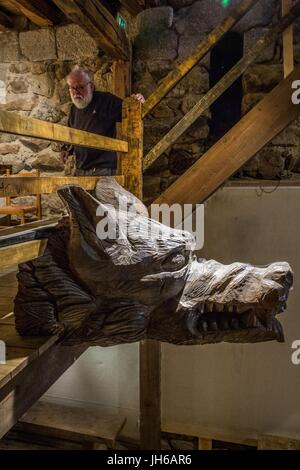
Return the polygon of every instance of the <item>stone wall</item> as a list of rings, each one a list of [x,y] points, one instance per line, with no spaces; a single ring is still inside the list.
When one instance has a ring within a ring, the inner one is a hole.
[[[137,17],[134,34],[134,90],[143,92],[147,98],[163,78],[180,61],[189,55],[194,47],[224,18],[228,11],[221,6],[221,2],[208,0],[161,0],[160,7],[145,11]],[[208,110],[182,137],[175,145],[159,158],[147,172],[144,179],[144,189],[146,202],[150,202],[167,187],[205,152],[209,146],[210,123],[210,114]],[[209,88],[210,58],[208,54],[193,70],[153,111],[145,120],[145,153],[158,142],[165,133],[170,130]],[[234,176],[244,177],[267,178],[289,177],[295,172],[300,172],[300,121],[291,126],[260,152]],[[243,76],[243,84],[244,94],[241,113],[246,113],[269,91],[283,78],[281,37],[272,43]],[[260,2],[232,29],[244,35],[244,53],[247,53],[253,42],[268,30],[268,26],[279,17],[279,3],[275,0],[265,0]],[[295,31],[295,43],[296,59],[299,64],[300,57],[300,23]],[[230,6],[235,7],[240,1],[230,1]]]
[[[112,61],[101,53],[93,39],[89,36],[78,26],[69,23],[69,25],[48,29],[36,29],[20,33],[12,32],[0,33],[0,109],[17,112],[23,115],[56,123],[66,124],[69,110],[71,105],[65,77],[76,64],[86,66],[93,72],[97,89],[101,90],[112,91]],[[21,137],[0,133],[0,164],[12,164],[14,173],[19,172],[27,165],[40,170],[42,175],[65,175],[70,171],[70,165],[64,167],[59,158],[60,145],[42,140]],[[62,205],[57,195],[43,195],[43,217],[62,211]]]

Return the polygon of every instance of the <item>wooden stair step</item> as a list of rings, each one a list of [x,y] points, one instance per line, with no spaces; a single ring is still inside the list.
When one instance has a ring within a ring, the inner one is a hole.
[[[103,415],[103,411],[95,409],[89,410],[85,408],[81,408],[59,404],[44,400],[39,400],[25,413],[19,421],[17,428],[19,430],[27,431],[31,433],[40,433],[77,441],[82,440],[95,442],[104,441],[110,447],[114,447],[116,439],[124,426],[126,421],[125,416],[115,415]]]

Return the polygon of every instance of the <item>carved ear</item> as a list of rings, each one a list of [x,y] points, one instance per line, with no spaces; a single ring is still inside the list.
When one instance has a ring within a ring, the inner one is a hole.
[[[110,258],[114,264],[123,264],[120,260],[130,259],[132,255],[132,251],[130,243],[126,238],[118,239],[118,222],[119,222],[115,208],[109,204],[103,204],[78,185],[63,186],[57,191],[60,197],[67,207],[70,215],[71,225],[71,232],[69,246],[73,248],[72,255],[76,257],[76,250],[83,251],[85,255],[95,260],[100,257]],[[103,221],[106,225],[110,221],[111,231],[109,237],[101,237],[97,231],[100,225]]]
[[[123,208],[129,207],[134,210],[135,214],[142,215],[148,218],[149,216],[148,211],[145,205],[136,197],[125,189],[115,180],[110,177],[102,177],[97,183],[95,192],[98,200],[99,201],[104,204],[109,204],[119,210]]]

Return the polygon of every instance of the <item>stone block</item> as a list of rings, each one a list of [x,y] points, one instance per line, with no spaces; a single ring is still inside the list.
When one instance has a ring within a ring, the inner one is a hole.
[[[54,88],[55,84],[53,79],[46,73],[45,74],[37,75],[33,75],[30,79],[31,91],[36,94],[39,95],[49,98],[53,97]]]
[[[53,29],[47,28],[42,28],[30,31],[22,32],[20,34],[20,46],[22,54],[30,61],[43,61],[57,58],[56,49],[55,38],[55,34]]]
[[[64,60],[78,60],[78,58],[88,56],[94,56],[98,55],[98,47],[94,39],[90,36],[79,26],[75,24],[70,24],[65,26],[59,27],[56,30],[56,34],[57,48],[58,58]]]
[[[28,85],[27,81],[21,78],[14,79],[8,82],[7,89],[7,91],[12,93],[17,94],[27,93],[28,91]]]
[[[12,62],[20,60],[20,54],[18,36],[17,32],[2,32],[0,35],[0,63],[5,63]]]
[[[19,144],[15,143],[0,143],[0,155],[16,154],[19,152],[20,146]]]
[[[31,117],[42,120],[54,123],[58,123],[64,116],[64,114],[61,110],[56,107],[52,106],[48,103],[46,101],[41,103],[40,102],[39,106],[34,109],[31,115]]]
[[[11,96],[8,97],[5,103],[1,104],[0,105],[0,109],[8,111],[31,111],[36,105],[38,101],[38,97],[35,95],[31,94],[27,94],[27,95],[20,96],[15,98],[11,98]]]
[[[55,152],[49,147],[44,150],[43,150],[35,156],[34,160],[31,161],[31,164],[34,169],[37,169],[41,171],[50,171],[54,172],[59,171],[63,171],[64,169],[64,165],[60,159],[59,154],[60,153]]]
[[[258,40],[264,36],[269,30],[268,28],[254,28],[244,33],[244,55],[248,53],[251,48],[256,42]],[[273,60],[275,56],[276,48],[276,40],[274,40],[273,43],[263,50],[262,52],[257,58],[255,62],[258,63],[269,62]]]
[[[283,68],[281,64],[275,64],[269,65],[257,64],[249,67],[245,72],[243,76],[243,85],[245,93],[267,93],[273,89],[283,78]]]

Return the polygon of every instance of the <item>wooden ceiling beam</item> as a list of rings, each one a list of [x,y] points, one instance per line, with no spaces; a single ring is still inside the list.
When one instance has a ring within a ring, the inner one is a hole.
[[[132,16],[136,16],[138,14],[143,11],[144,7],[144,2],[141,3],[140,1],[136,0],[120,0],[120,2],[127,10]]]
[[[62,13],[53,3],[46,0],[8,0],[7,4],[17,10],[23,15],[36,25],[42,27],[47,27],[59,23],[62,18]]]
[[[103,50],[111,57],[117,59],[128,60],[130,56],[130,52],[129,43],[124,31],[120,29],[115,19],[99,0],[53,0],[57,7],[61,9],[64,14],[73,22],[82,27],[90,36],[94,38],[98,46]]]

